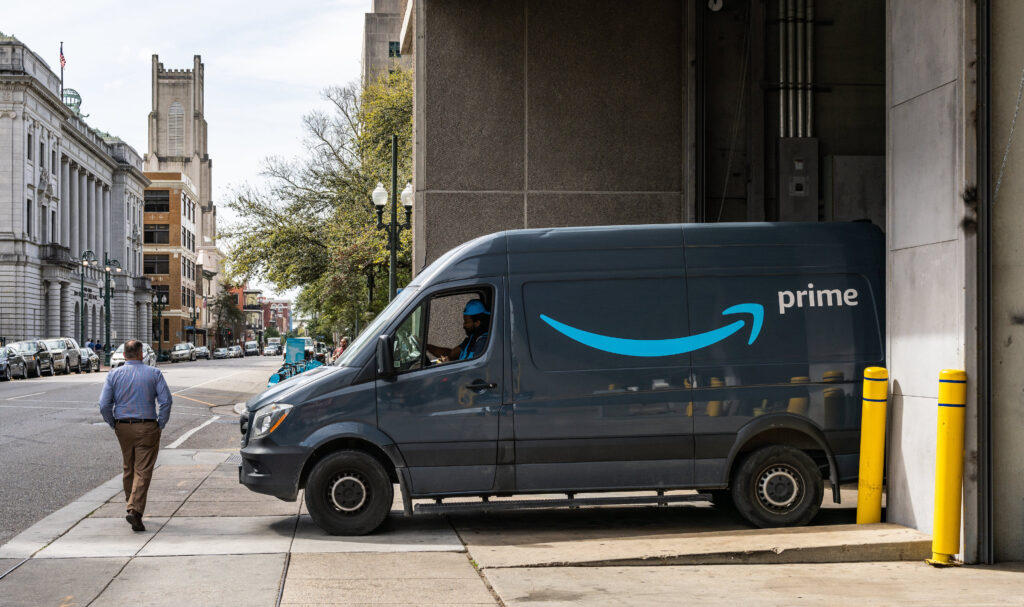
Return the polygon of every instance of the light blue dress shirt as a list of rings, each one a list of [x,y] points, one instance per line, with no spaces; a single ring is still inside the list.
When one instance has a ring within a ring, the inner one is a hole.
[[[157,419],[159,428],[163,429],[169,418],[172,400],[168,386],[161,372],[136,360],[127,360],[126,364],[109,372],[100,397],[99,405],[101,414],[110,427],[114,429],[116,420],[127,419]],[[159,402],[159,416],[156,410],[155,402]]]

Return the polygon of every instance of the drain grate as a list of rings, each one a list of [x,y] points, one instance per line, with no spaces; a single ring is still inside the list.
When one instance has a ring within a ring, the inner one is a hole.
[[[234,453],[227,458],[223,463],[226,464],[241,464],[242,461],[239,453]]]

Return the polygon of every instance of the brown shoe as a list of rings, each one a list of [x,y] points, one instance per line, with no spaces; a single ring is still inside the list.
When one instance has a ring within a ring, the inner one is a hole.
[[[146,530],[142,522],[142,516],[137,512],[133,510],[129,510],[125,518],[130,524],[133,530],[137,532],[141,532]]]

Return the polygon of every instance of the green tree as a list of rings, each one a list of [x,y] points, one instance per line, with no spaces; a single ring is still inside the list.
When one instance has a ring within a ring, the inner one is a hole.
[[[243,312],[238,306],[237,294],[230,291],[232,285],[221,285],[219,294],[213,301],[211,309],[215,319],[215,325],[217,333],[217,344],[221,346],[227,345],[223,341],[226,330],[231,329],[235,337],[241,335],[241,329],[244,325],[245,317]]]
[[[292,161],[274,157],[266,159],[262,174],[269,178],[266,189],[243,186],[234,192],[228,204],[240,218],[222,234],[230,240],[229,267],[231,275],[263,279],[281,290],[300,287],[295,311],[316,319],[327,335],[336,332],[355,333],[355,328],[367,322],[386,304],[388,257],[386,232],[377,229],[370,193],[379,181],[390,187],[391,135],[398,134],[398,181],[400,190],[412,175],[412,73],[398,68],[360,90],[354,85],[328,88],[323,94],[330,103],[330,112],[313,112],[304,117],[305,156]],[[411,233],[403,231],[398,250],[398,281],[404,285],[411,277]]]

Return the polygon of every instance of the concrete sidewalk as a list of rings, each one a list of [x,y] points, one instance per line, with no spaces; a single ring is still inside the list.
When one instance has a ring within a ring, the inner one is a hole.
[[[133,533],[125,520],[120,478],[116,477],[23,532],[0,548],[0,605],[343,605],[366,604],[427,605],[620,605],[674,603],[694,597],[707,604],[790,604],[797,598],[810,605],[875,598],[876,602],[909,604],[947,599],[971,587],[971,604],[1020,604],[1024,583],[1020,568],[934,570],[920,561],[930,551],[927,536],[895,525],[827,525],[791,530],[756,530],[727,520],[708,507],[601,508],[478,515],[401,517],[400,502],[383,530],[371,536],[349,538],[328,536],[312,524],[302,505],[252,493],[237,483],[237,456],[230,451],[162,450],[146,507],[146,532]],[[773,563],[756,565],[719,565],[715,563]]]

